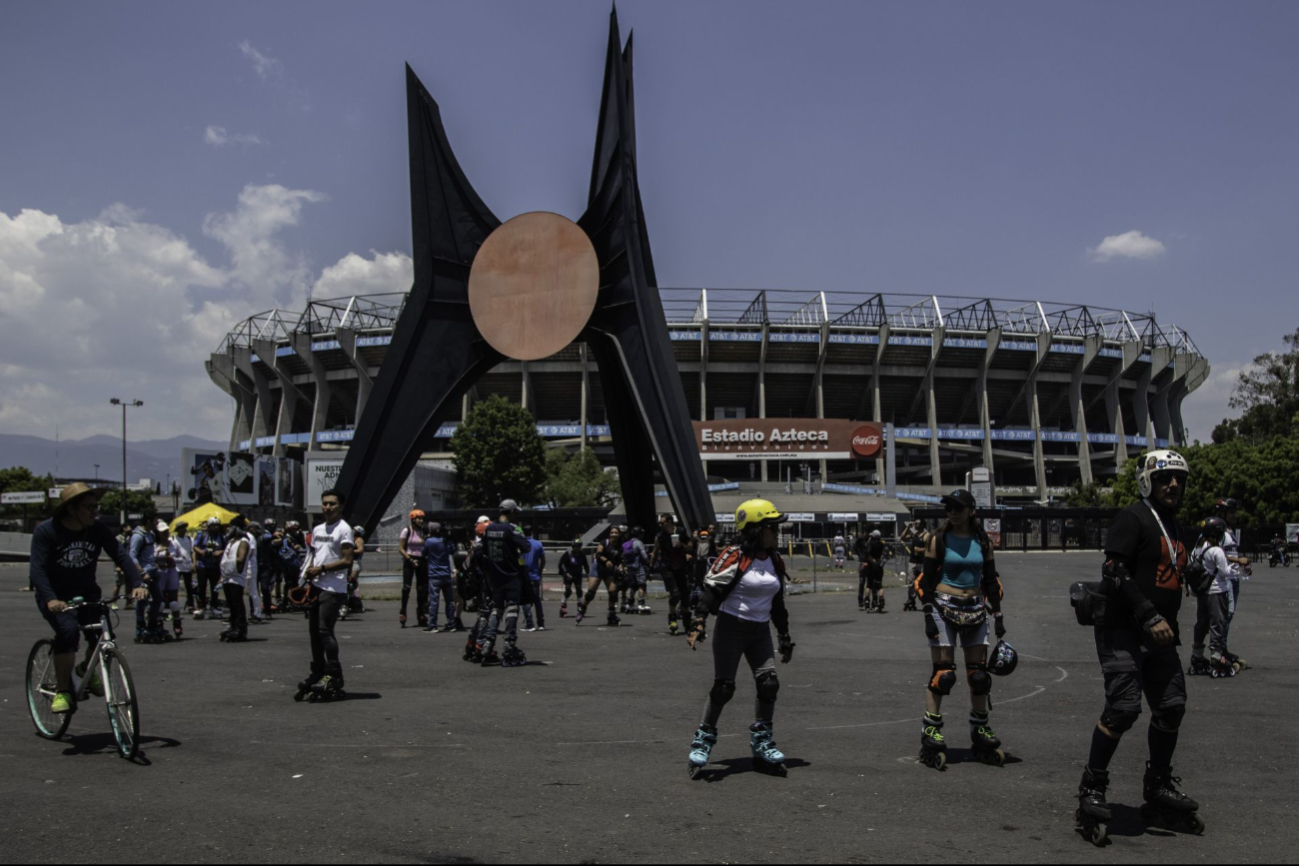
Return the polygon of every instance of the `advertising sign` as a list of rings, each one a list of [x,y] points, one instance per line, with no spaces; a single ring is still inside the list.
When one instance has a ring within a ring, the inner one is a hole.
[[[220,504],[230,503],[226,474],[226,456],[224,452],[199,451],[194,449],[182,449],[182,464],[180,474],[185,504],[202,504],[213,502]]]
[[[52,487],[48,489],[47,494],[50,499],[58,499],[61,495],[62,491],[62,487]]]
[[[866,522],[896,523],[896,515],[890,511],[885,513],[866,513]]]
[[[984,519],[983,524],[984,528],[994,548],[1000,548],[1001,544],[1001,519]]]
[[[255,457],[252,453],[231,452],[228,457],[226,471],[229,498],[225,504],[244,505],[258,505],[258,499],[256,486],[258,478],[254,466]]]
[[[879,424],[836,419],[781,419],[731,419],[693,422],[697,445],[703,459],[711,460],[833,459],[837,460],[874,458],[880,453],[883,441],[882,430]]]
[[[1286,539],[1288,543],[1299,543],[1299,523],[1287,523],[1285,530]]]
[[[296,461],[289,458],[280,458],[278,462],[275,490],[275,505],[280,506],[296,506],[295,497],[299,484],[299,467]]]
[[[9,492],[0,494],[0,504],[8,505],[15,504],[41,504],[45,502],[46,498],[46,492],[42,491],[31,491],[29,492]]]
[[[257,457],[255,461],[257,501],[258,506],[274,506],[277,476],[277,459],[270,457]]]
[[[837,513],[833,512],[828,515],[829,522],[856,522],[858,519],[858,513]]]
[[[309,454],[305,462],[306,477],[304,507],[308,510],[318,510],[320,501],[324,492],[337,484],[345,460],[335,456],[317,457]]]
[[[814,513],[790,513],[785,516],[785,522],[796,523],[812,523],[816,522],[816,517]]]

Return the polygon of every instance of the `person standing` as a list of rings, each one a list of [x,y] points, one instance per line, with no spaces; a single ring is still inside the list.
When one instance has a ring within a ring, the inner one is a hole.
[[[345,599],[339,615],[339,620],[346,620],[350,613],[365,613],[363,601],[359,595],[359,581],[362,570],[362,562],[366,547],[365,542],[366,531],[364,527],[358,525],[352,527],[353,543],[353,559],[348,571]]]
[[[858,539],[856,552],[859,560],[859,590],[858,594],[859,610],[884,612],[884,603],[882,582],[883,574],[883,566],[882,559],[885,549],[880,530],[874,530],[867,536],[863,536]],[[869,589],[869,599],[866,593]]]
[[[490,614],[477,647],[482,665],[518,666],[526,663],[526,658],[517,646],[517,624],[523,584],[527,579],[525,559],[531,548],[529,541],[513,521],[519,509],[515,500],[507,499],[500,504],[499,519],[488,524],[483,531],[481,550],[486,586],[485,590],[490,602]],[[505,650],[499,657],[494,649],[499,630],[504,630]]]
[[[582,549],[582,540],[574,537],[570,549],[561,555],[558,567],[564,583],[564,594],[560,609],[560,618],[566,618],[568,610],[568,601],[571,595],[576,595],[580,604],[585,583],[591,573],[588,559]]]
[[[199,605],[194,615],[196,621],[207,618],[220,619],[219,592],[220,578],[220,563],[226,547],[226,537],[218,517],[213,516],[206,521],[203,529],[197,535],[194,542],[195,562],[199,596]]]
[[[446,632],[455,631],[456,613],[454,583],[451,557],[448,543],[444,537],[441,524],[429,521],[417,561],[426,567],[426,574],[423,579],[426,589],[422,594],[427,598],[427,609],[424,617],[426,633],[439,632],[438,619],[440,605],[446,607]]]
[[[1224,643],[1228,640],[1231,625],[1236,614],[1243,579],[1248,580],[1252,575],[1252,559],[1240,553],[1241,526],[1238,501],[1233,498],[1219,499],[1215,504],[1215,511],[1226,523],[1228,530],[1224,535],[1221,546],[1230,568],[1229,581],[1231,587]],[[1228,654],[1228,659],[1235,671],[1248,669],[1248,664],[1235,654]]]
[[[660,571],[669,595],[668,608],[669,634],[676,636],[682,627],[688,625],[690,618],[689,602],[688,551],[686,540],[678,536],[674,520],[670,514],[662,518],[651,556],[652,560],[659,563]]]
[[[153,642],[161,642],[163,638],[161,615],[161,595],[158,589],[157,574],[157,567],[155,559],[156,540],[154,534],[150,532],[145,523],[141,523],[132,532],[129,543],[130,555],[141,575],[149,594],[147,604],[136,604],[136,643]]]
[[[623,565],[628,590],[625,605],[625,613],[644,615],[652,612],[646,602],[646,593],[648,581],[649,553],[643,542],[644,530],[638,526],[631,529],[628,540],[624,541],[622,549]]]
[[[196,592],[194,581],[194,539],[188,533],[188,524],[183,521],[177,523],[171,541],[172,547],[179,549],[174,551],[178,575],[178,579],[185,592],[185,612],[191,614],[195,612]]]
[[[183,634],[181,615],[182,609],[179,601],[180,577],[178,566],[183,560],[185,552],[176,539],[170,535],[169,526],[159,519],[155,528],[155,549],[156,581],[161,603],[167,610],[167,615],[172,624],[173,638],[180,639]]]
[[[1237,672],[1227,648],[1227,627],[1231,588],[1230,582],[1231,566],[1222,547],[1223,540],[1228,531],[1227,523],[1219,517],[1210,517],[1201,527],[1203,541],[1193,554],[1193,558],[1202,564],[1211,582],[1206,590],[1197,594],[1197,620],[1193,634],[1193,647],[1188,675],[1207,675],[1217,678],[1234,676]],[[1209,656],[1205,657],[1206,637],[1209,643]]]
[[[404,628],[407,621],[407,610],[412,584],[416,586],[417,626],[426,627],[431,610],[429,606],[430,572],[425,561],[425,539],[424,535],[425,513],[420,508],[410,511],[408,525],[399,533],[399,551],[403,561],[401,604],[399,615],[400,626]]]
[[[622,583],[621,572],[621,554],[622,546],[620,530],[613,526],[604,542],[597,544],[595,555],[596,574],[589,580],[585,595],[579,605],[574,624],[580,624],[584,618],[601,585],[605,586],[608,598],[607,626],[616,626],[620,624],[617,609],[619,589]]]
[[[784,754],[775,746],[773,730],[774,706],[779,689],[770,625],[776,626],[782,663],[789,663],[795,645],[790,636],[784,594],[788,574],[776,549],[782,514],[767,500],[748,500],[737,509],[735,517],[740,543],[724,549],[709,571],[686,638],[692,651],[706,636],[708,615],[717,615],[713,640],[714,680],[688,757],[692,778],[707,765],[716,740],[721,712],[736,691],[736,677],[741,657],[747,660],[754,676],[756,690],[755,719],[749,730],[753,766],[760,772],[785,775]]]
[[[310,541],[310,563],[302,574],[312,590],[308,603],[308,621],[312,660],[309,677],[298,684],[298,700],[309,693],[328,699],[344,696],[344,681],[335,629],[341,611],[346,602],[349,576],[352,569],[355,543],[352,527],[341,517],[345,499],[341,491],[331,488],[322,494],[320,503],[324,521],[313,528]]]
[[[846,547],[846,541],[844,535],[840,534],[836,534],[832,540],[831,544],[833,557],[834,567],[841,573],[845,572]]]
[[[230,523],[225,546],[220,563],[221,585],[229,611],[228,628],[219,634],[219,639],[226,642],[247,642],[248,611],[245,605],[245,596],[255,597],[257,590],[257,550],[247,532],[246,519],[241,515],[235,517]]]
[[[260,601],[260,608],[254,616],[254,621],[270,621],[272,617],[274,588],[279,559],[275,552],[275,539],[276,527],[274,519],[266,518],[255,538],[258,573],[257,578],[257,595]]]
[[[535,529],[529,528],[524,531],[529,544],[529,550],[525,558],[525,563],[528,582],[523,586],[524,600],[525,632],[544,631],[544,612],[542,604],[543,591],[542,582],[546,560],[544,546],[535,536]],[[534,627],[533,611],[534,605],[536,609],[536,618]]]
[[[1171,765],[1186,707],[1186,686],[1178,651],[1178,620],[1187,555],[1176,518],[1189,476],[1189,466],[1179,452],[1159,449],[1140,455],[1137,476],[1141,500],[1119,512],[1106,534],[1103,570],[1103,613],[1093,631],[1104,681],[1105,705],[1092,734],[1090,752],[1078,790],[1077,828],[1098,845],[1104,841],[1110,814],[1106,801],[1108,768],[1122,737],[1140,718],[1143,694],[1150,705],[1152,717],[1147,731],[1148,757],[1143,784],[1143,818],[1170,828],[1198,832],[1205,826],[1197,814],[1198,804],[1178,790]]]
[[[915,588],[915,579],[922,574],[924,555],[928,540],[928,534],[921,519],[915,519],[905,527],[899,540],[907,547],[911,581],[907,584],[908,596],[903,608],[904,611],[917,611],[917,598]]]

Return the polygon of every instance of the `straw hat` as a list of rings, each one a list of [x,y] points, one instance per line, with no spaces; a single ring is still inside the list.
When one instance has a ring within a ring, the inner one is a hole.
[[[58,504],[55,507],[53,513],[56,518],[63,515],[68,507],[76,500],[86,495],[93,495],[97,499],[101,497],[107,492],[108,488],[93,488],[81,482],[77,482],[62,488]]]

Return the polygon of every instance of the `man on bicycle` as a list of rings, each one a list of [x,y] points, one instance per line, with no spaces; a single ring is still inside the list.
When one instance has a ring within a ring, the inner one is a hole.
[[[57,693],[51,705],[52,713],[66,713],[73,709],[72,675],[80,627],[98,624],[100,612],[91,606],[69,611],[66,599],[81,597],[90,602],[100,601],[102,593],[96,579],[96,565],[102,551],[106,551],[125,577],[134,601],[146,601],[149,595],[137,566],[109,528],[98,520],[99,498],[106,491],[75,482],[64,488],[52,517],[36,527],[31,543],[30,576],[39,610],[54,630],[53,658],[57,679]],[[88,630],[86,657],[77,670],[83,676],[99,635]],[[91,691],[103,695],[103,688],[92,671]]]

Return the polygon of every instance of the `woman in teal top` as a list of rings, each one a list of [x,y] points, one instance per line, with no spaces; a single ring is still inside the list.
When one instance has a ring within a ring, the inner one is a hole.
[[[966,677],[971,696],[970,728],[973,754],[980,760],[1001,765],[1005,756],[989,723],[989,696],[992,680],[987,667],[988,607],[995,613],[997,637],[1004,635],[1000,606],[1002,592],[989,539],[974,514],[975,501],[969,491],[960,489],[942,498],[948,516],[944,525],[930,537],[920,575],[913,582],[925,616],[925,630],[930,643],[933,671],[928,686],[922,729],[921,762],[941,770],[946,762],[941,705],[956,683],[955,649],[958,639],[964,654]]]

